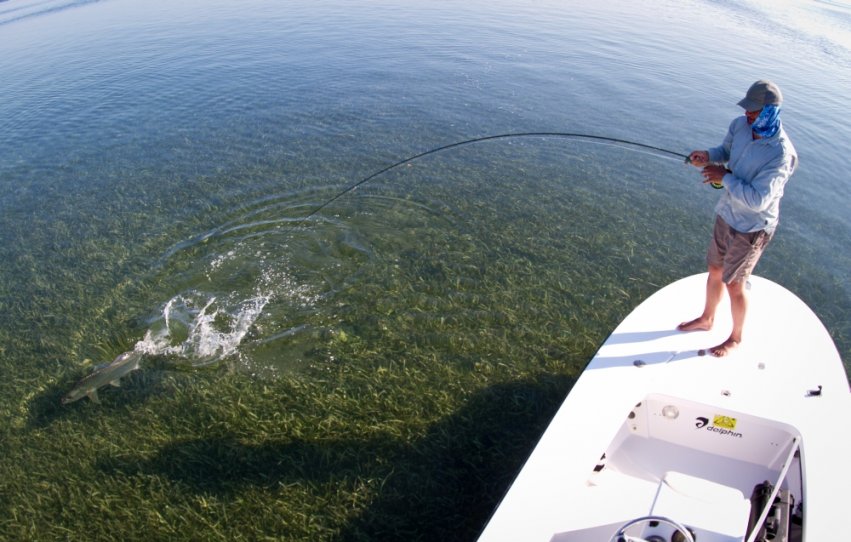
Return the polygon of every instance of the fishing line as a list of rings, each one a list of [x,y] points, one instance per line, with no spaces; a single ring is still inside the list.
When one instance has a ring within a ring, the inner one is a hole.
[[[579,133],[557,132],[523,132],[519,133],[510,133],[493,135],[474,138],[437,147],[406,158],[384,168],[366,177],[347,187],[317,207],[297,223],[298,227],[335,201],[373,179],[393,169],[423,157],[453,148],[491,140],[526,137],[551,138],[564,138],[585,139],[598,142],[627,145],[670,155],[679,158],[687,158],[687,155],[659,147],[623,139]]]

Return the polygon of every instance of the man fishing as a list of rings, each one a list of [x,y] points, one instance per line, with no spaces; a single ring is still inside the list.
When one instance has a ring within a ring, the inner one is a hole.
[[[737,103],[745,110],[745,115],[733,120],[721,145],[707,150],[691,151],[688,161],[695,166],[702,168],[703,182],[724,190],[715,208],[716,218],[712,239],[707,254],[708,274],[705,305],[702,315],[677,326],[680,331],[710,330],[713,326],[716,309],[726,289],[730,297],[733,327],[730,337],[709,351],[718,357],[727,355],[741,343],[748,302],[745,285],[757,262],[772,238],[778,223],[780,203],[787,182],[797,166],[797,153],[783,128],[779,117],[782,100],[780,89],[771,81],[759,80],[749,88],[745,97]]]

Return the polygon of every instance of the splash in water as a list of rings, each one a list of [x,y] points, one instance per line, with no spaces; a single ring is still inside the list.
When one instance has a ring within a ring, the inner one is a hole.
[[[190,292],[175,296],[164,305],[161,316],[146,333],[144,339],[136,344],[135,349],[150,355],[160,355],[179,358],[187,361],[194,366],[208,365],[236,354],[240,345],[271,298],[270,294],[258,294],[245,300],[234,302],[199,292]]]
[[[143,339],[136,344],[134,349],[148,355],[168,357],[198,367],[212,364],[231,357],[241,355],[240,346],[251,333],[257,329],[255,325],[271,301],[276,300],[287,304],[312,305],[316,299],[309,294],[307,286],[297,286],[291,277],[281,272],[266,272],[259,279],[250,293],[237,291],[216,294],[194,289],[177,294],[165,303],[157,316],[151,320],[150,326]]]

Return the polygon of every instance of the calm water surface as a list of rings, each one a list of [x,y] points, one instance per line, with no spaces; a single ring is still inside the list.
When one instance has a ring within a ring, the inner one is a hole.
[[[150,367],[191,377],[219,367],[261,383],[332,368],[355,343],[366,356],[410,349],[472,371],[482,363],[513,364],[529,351],[560,355],[563,341],[580,340],[585,356],[640,300],[675,278],[701,271],[716,194],[673,154],[579,138],[515,137],[458,146],[394,168],[302,219],[359,180],[397,161],[443,145],[500,133],[565,132],[623,139],[682,153],[719,144],[745,90],[756,78],[773,78],[785,92],[783,121],[800,154],[801,166],[786,191],[780,230],[757,271],[799,294],[817,312],[834,337],[847,368],[851,335],[849,180],[843,160],[851,151],[846,101],[851,83],[851,4],[839,1],[619,1],[498,0],[494,2],[317,1],[176,2],[6,0],[0,3],[0,191],[0,435],[14,435],[15,446],[38,456],[41,431],[85,431],[83,424],[52,412],[45,429],[45,409],[94,365],[133,348],[145,350]],[[576,375],[587,357],[570,360]],[[683,319],[700,308],[683,306]]]

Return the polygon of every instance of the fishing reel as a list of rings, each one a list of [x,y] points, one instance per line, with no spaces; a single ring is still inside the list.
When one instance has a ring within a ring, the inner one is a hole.
[[[723,183],[718,183],[713,182],[709,183],[712,187],[716,189],[720,189],[723,188]],[[684,163],[689,164],[693,163],[692,162],[690,156],[686,156],[684,162]]]

